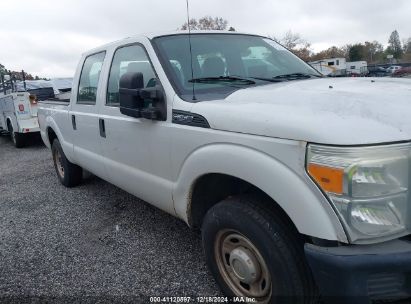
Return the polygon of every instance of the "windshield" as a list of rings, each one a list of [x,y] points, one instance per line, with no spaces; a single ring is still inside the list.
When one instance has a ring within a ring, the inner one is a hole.
[[[197,101],[213,99],[226,97],[234,91],[243,88],[277,82],[311,78],[321,76],[318,72],[280,45],[270,39],[257,36],[237,34],[196,34],[191,34],[191,40],[193,59],[193,75],[191,69],[189,41],[187,34],[164,36],[153,39],[153,43],[167,75],[177,93],[183,100],[192,101],[192,88],[194,83]]]

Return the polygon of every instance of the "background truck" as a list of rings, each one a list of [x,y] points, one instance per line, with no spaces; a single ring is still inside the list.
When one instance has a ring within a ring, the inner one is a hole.
[[[406,79],[326,78],[271,39],[254,35],[229,32],[199,31],[189,35],[184,32],[132,37],[91,50],[83,55],[75,74],[70,102],[39,102],[39,122],[43,141],[51,150],[57,177],[64,186],[73,187],[80,183],[84,169],[186,222],[191,227],[201,230],[206,262],[225,296],[249,297],[260,303],[316,303],[319,297],[331,303],[368,303],[373,300],[407,297],[411,295],[411,210],[410,206],[411,164],[411,81]]]
[[[1,79],[0,100],[0,131],[8,132],[14,144],[17,148],[21,148],[26,144],[28,134],[38,133],[40,131],[37,118],[38,100],[42,100],[54,97],[53,87],[49,86],[31,86],[24,81],[20,82],[16,82],[8,75]]]

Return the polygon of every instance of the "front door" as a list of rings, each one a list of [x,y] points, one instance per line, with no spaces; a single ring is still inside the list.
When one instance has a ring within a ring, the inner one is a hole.
[[[120,113],[119,104],[119,79],[125,72],[139,72],[143,74],[145,87],[155,86],[158,79],[144,47],[139,43],[118,48],[114,53],[108,77],[108,84],[104,103],[101,107],[100,118],[104,120],[105,128],[105,137],[101,139],[101,144],[106,161],[106,167],[108,175],[108,180],[112,183],[170,213],[174,212],[172,201],[172,187],[170,169],[170,130],[168,121],[154,121],[146,119],[129,117]]]

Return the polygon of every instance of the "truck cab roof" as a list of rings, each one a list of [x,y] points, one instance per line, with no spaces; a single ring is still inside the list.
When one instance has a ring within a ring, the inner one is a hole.
[[[112,46],[115,46],[119,44],[124,44],[124,42],[128,41],[132,42],[138,40],[147,39],[151,40],[158,37],[176,35],[185,35],[190,34],[188,30],[178,30],[174,31],[165,31],[144,33],[135,35],[117,40],[100,46],[87,51],[82,54],[84,55],[88,55],[108,48]],[[251,33],[243,32],[238,32],[223,30],[192,30],[190,32],[192,35],[201,34],[220,34],[245,35],[262,36],[260,35]]]

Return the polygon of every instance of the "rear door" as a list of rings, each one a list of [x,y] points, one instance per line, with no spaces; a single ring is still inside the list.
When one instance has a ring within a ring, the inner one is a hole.
[[[98,95],[100,90],[98,89],[101,85],[101,73],[106,53],[104,50],[87,56],[84,60],[78,84],[75,87],[77,91],[72,97],[71,102],[71,110],[69,114],[71,123],[73,143],[74,147],[74,156],[77,164],[100,177],[105,178],[105,170],[104,161],[100,144],[99,112],[96,102],[99,97]]]
[[[18,120],[30,119],[32,115],[31,116],[31,111],[30,107],[29,98],[28,99],[29,94],[25,92],[23,93],[16,93],[15,95],[14,104],[16,116]]]

